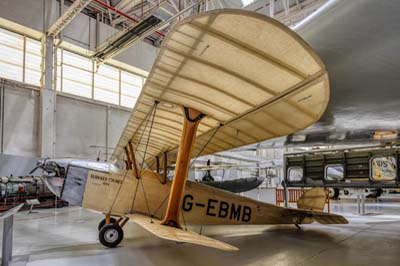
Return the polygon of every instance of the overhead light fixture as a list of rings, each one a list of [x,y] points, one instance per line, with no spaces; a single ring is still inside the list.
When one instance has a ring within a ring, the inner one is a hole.
[[[145,33],[151,30],[157,26],[162,20],[152,15],[132,26],[131,28],[124,31],[120,34],[118,34],[110,40],[105,42],[105,44],[97,49],[94,55],[95,60],[100,62],[111,57],[118,52],[119,52],[126,47],[131,43],[145,35]]]

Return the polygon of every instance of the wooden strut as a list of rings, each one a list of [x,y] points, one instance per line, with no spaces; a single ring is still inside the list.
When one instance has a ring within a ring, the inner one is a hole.
[[[110,213],[107,213],[105,216],[105,224],[107,224],[107,225],[111,223],[111,217]]]
[[[126,158],[126,166],[127,170],[130,170],[132,165],[130,155],[128,151],[128,148],[126,147],[123,149],[125,150]]]
[[[124,217],[124,219],[123,217],[119,223],[118,223],[121,228],[123,228],[126,223],[128,222],[129,218],[128,217]]]
[[[160,172],[160,163],[159,156],[157,156],[155,157],[156,161],[156,171],[158,175]]]
[[[167,182],[168,166],[168,159],[167,152],[164,152],[163,169],[163,179],[161,183],[164,184],[168,183]]]
[[[160,172],[161,174],[160,161],[160,157],[158,156],[156,156],[156,171],[158,175],[160,178],[160,183],[164,185],[165,184],[167,183],[167,154],[168,153],[164,152],[164,165],[163,163],[164,169],[164,171],[161,176]]]
[[[133,169],[135,177],[139,179],[140,178],[138,169],[135,155],[132,143],[130,142],[128,142],[128,146],[131,162],[131,168],[129,169]]]
[[[186,181],[189,167],[191,153],[196,135],[198,125],[200,121],[205,115],[194,109],[184,107],[185,118],[183,128],[179,150],[176,165],[175,172],[172,184],[169,198],[165,216],[161,223],[162,225],[166,225],[178,228],[181,228],[179,221],[179,217],[183,196]]]

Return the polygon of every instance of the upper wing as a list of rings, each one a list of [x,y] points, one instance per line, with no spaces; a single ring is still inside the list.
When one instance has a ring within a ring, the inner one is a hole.
[[[325,110],[329,99],[329,83],[324,64],[306,43],[290,29],[269,17],[250,11],[221,9],[192,16],[176,24],[170,31],[163,43],[158,56],[126,127],[113,154],[113,159],[117,159],[130,140],[135,147],[139,158],[143,156],[151,124],[153,125],[149,139],[146,160],[150,167],[154,167],[154,157],[168,151],[168,159],[173,163],[180,142],[183,120],[182,106],[191,107],[206,114],[198,128],[197,137],[192,156],[205,155],[246,145],[289,134],[303,129],[318,120]],[[152,112],[155,100],[159,102],[153,120]]]

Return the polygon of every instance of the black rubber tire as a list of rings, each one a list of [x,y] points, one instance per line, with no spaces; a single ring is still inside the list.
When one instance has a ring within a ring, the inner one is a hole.
[[[102,227],[102,228],[99,232],[99,240],[102,245],[106,247],[113,248],[119,245],[122,240],[123,240],[124,234],[122,228],[117,224],[107,224]]]
[[[333,200],[338,200],[339,198],[340,192],[339,188],[332,188],[331,187],[330,192],[334,191],[332,192],[334,193],[330,193],[330,199]]]
[[[98,227],[98,231],[100,231],[105,224],[106,223],[104,218],[99,224]],[[111,217],[110,220],[111,224],[113,224],[117,222],[117,220],[115,218]]]

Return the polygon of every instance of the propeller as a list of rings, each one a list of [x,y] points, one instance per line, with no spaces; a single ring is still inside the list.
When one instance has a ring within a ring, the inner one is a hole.
[[[35,171],[39,169],[39,168],[44,170],[44,167],[46,163],[46,160],[50,158],[45,158],[45,159],[37,161],[36,165],[37,166],[33,168],[29,173],[29,175],[32,175]]]
[[[54,174],[55,176],[59,176],[59,177],[63,176],[64,172],[64,168],[60,167],[56,162],[52,161],[47,161],[51,158],[46,158],[42,160],[40,160],[38,161],[36,167],[33,168],[29,173],[29,175],[32,175],[36,170],[41,169],[48,175],[50,174]]]

